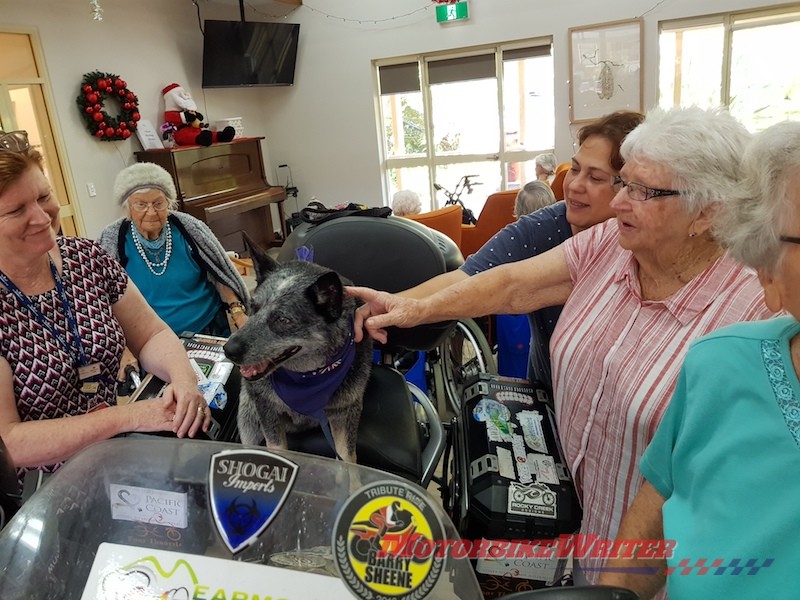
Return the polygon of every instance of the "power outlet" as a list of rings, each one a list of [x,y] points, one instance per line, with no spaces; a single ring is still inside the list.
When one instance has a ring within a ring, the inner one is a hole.
[[[88,195],[91,197],[96,197],[97,193],[96,194],[96,189],[94,183],[89,182],[88,184],[87,182],[87,187]]]

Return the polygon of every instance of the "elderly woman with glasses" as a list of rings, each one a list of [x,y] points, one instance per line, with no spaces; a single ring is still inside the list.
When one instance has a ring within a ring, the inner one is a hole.
[[[737,191],[741,155],[750,134],[727,113],[692,108],[653,111],[623,142],[619,189],[610,206],[616,217],[580,233],[550,251],[527,260],[490,269],[423,299],[413,299],[362,288],[349,288],[350,293],[366,301],[372,316],[365,320],[367,330],[378,340],[386,341],[386,326],[402,326],[497,313],[520,313],[555,304],[565,304],[550,344],[557,422],[563,446],[584,511],[581,532],[607,538],[615,536],[621,519],[643,481],[636,466],[668,405],[684,355],[693,339],[718,328],[739,321],[763,319],[773,315],[764,303],[756,275],[725,253],[714,231],[714,215]],[[603,559],[579,560],[586,571],[576,571],[576,580],[596,580]]]
[[[800,237],[800,122],[782,122],[758,133],[744,154],[741,189],[721,218],[720,235],[734,257],[757,270],[768,307],[789,315],[756,323],[741,323],[720,330],[695,342],[685,358],[672,401],[639,465],[646,480],[622,522],[619,537],[675,540],[675,549],[668,558],[614,561],[620,572],[603,574],[606,583],[622,584],[648,598],[665,583],[665,565],[679,567],[674,576],[666,577],[669,598],[797,598],[800,594],[796,566],[800,561],[800,539],[794,534],[800,485],[796,475],[800,456]],[[711,568],[712,577],[681,576],[681,560],[692,566],[700,558],[723,560]]]
[[[0,133],[0,434],[21,479],[27,470],[37,468],[50,473],[74,453],[92,443],[129,431],[175,431],[178,436],[193,435],[210,425],[210,412],[197,387],[197,379],[179,339],[152,310],[120,266],[93,240],[57,236],[59,205],[44,174],[42,154],[29,146],[25,132]],[[148,370],[170,383],[162,397],[121,406],[116,404],[116,376],[126,343]]]
[[[101,246],[121,263],[153,309],[177,334],[188,331],[226,337],[230,335],[229,314],[237,328],[246,322],[248,291],[241,277],[218,240],[203,222],[185,213],[172,211],[177,208],[176,191],[172,178],[166,170],[154,163],[136,163],[122,170],[116,178],[113,193],[115,202],[127,208],[128,216],[118,220],[104,229],[100,237]]]

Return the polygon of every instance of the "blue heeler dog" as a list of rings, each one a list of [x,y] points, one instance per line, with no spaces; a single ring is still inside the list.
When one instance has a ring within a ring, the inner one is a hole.
[[[243,380],[239,403],[238,424],[242,444],[258,445],[265,441],[268,448],[283,449],[287,447],[286,433],[322,425],[339,456],[346,461],[356,463],[356,442],[364,392],[371,368],[372,346],[370,339],[355,344],[353,337],[353,315],[357,301],[344,294],[342,278],[335,272],[315,264],[297,260],[279,264],[258,248],[245,236],[245,242],[253,260],[257,286],[250,301],[249,319],[245,325],[231,336],[224,347],[225,354],[239,366]]]

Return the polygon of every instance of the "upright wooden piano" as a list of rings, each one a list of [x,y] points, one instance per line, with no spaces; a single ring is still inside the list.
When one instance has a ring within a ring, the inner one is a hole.
[[[265,174],[260,141],[264,137],[239,138],[227,143],[217,143],[207,147],[192,146],[147,150],[135,153],[139,162],[151,162],[160,165],[170,173],[175,183],[181,210],[198,218],[208,225],[226,249],[246,254],[241,233],[245,230],[255,242],[263,248],[281,245],[286,236],[283,202],[286,198],[285,188],[268,184]],[[281,236],[276,236],[270,206],[276,204],[280,222],[277,229]]]

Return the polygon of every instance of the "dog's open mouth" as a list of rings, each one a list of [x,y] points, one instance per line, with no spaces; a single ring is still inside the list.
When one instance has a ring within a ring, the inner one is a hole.
[[[284,351],[279,355],[256,364],[246,365],[240,365],[240,375],[249,381],[254,381],[259,379],[275,370],[281,364],[293,356],[302,349],[300,346],[292,346]]]

